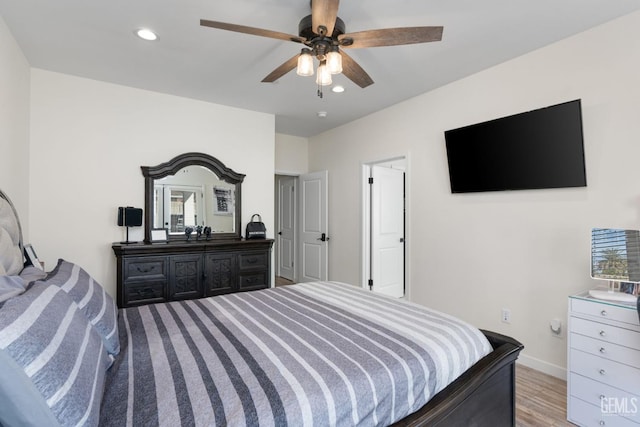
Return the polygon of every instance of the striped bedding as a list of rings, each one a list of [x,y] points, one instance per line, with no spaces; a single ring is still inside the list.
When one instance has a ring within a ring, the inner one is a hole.
[[[491,351],[491,346],[479,330],[453,317],[410,303],[389,298],[336,282],[315,282],[203,299],[120,309],[119,323],[121,352],[109,372],[101,413],[101,426],[242,425],[284,426],[317,425],[388,425],[414,412],[476,362]]]

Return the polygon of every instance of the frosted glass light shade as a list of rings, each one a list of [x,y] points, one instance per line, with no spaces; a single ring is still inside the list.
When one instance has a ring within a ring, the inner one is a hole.
[[[342,66],[342,57],[339,51],[335,50],[330,52],[326,54],[326,63],[329,70],[331,74],[338,74],[343,71]]]
[[[322,62],[320,66],[318,67],[317,74],[316,83],[321,86],[327,86],[332,84],[332,81],[331,74],[325,62]]]
[[[296,73],[301,76],[312,76],[314,73],[314,69],[313,58],[310,53],[309,49],[303,49],[299,57],[298,56],[297,68]]]

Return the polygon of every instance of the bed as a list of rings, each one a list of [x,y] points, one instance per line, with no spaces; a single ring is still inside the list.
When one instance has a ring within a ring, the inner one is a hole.
[[[147,305],[117,310],[110,296],[82,267],[63,259],[46,275],[22,266],[22,245],[19,221],[7,196],[0,192],[0,402],[1,425],[268,425],[439,425],[498,426],[515,425],[515,362],[523,345],[511,338],[475,328],[457,318],[409,302],[393,299],[338,282],[315,282],[194,300]]]

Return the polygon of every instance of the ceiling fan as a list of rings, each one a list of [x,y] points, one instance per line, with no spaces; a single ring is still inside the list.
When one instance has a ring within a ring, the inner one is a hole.
[[[390,28],[347,33],[345,24],[337,15],[340,0],[311,0],[311,14],[301,19],[298,26],[298,36],[252,27],[202,19],[199,25],[220,29],[299,43],[306,46],[302,51],[282,64],[265,77],[261,82],[273,82],[296,68],[299,75],[313,75],[313,56],[319,61],[316,83],[320,86],[331,85],[331,74],[342,73],[362,89],[374,83],[371,77],[349,56],[342,49],[401,45],[440,41],[442,37],[443,26]],[[317,94],[322,97],[320,88]]]

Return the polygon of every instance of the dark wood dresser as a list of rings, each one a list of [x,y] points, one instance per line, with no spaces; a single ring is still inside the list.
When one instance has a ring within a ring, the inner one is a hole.
[[[271,275],[271,250],[273,243],[272,238],[262,240],[231,240],[187,241],[163,243],[114,243],[112,247],[117,259],[117,305],[123,307],[205,297],[242,291],[255,290],[270,287]]]

